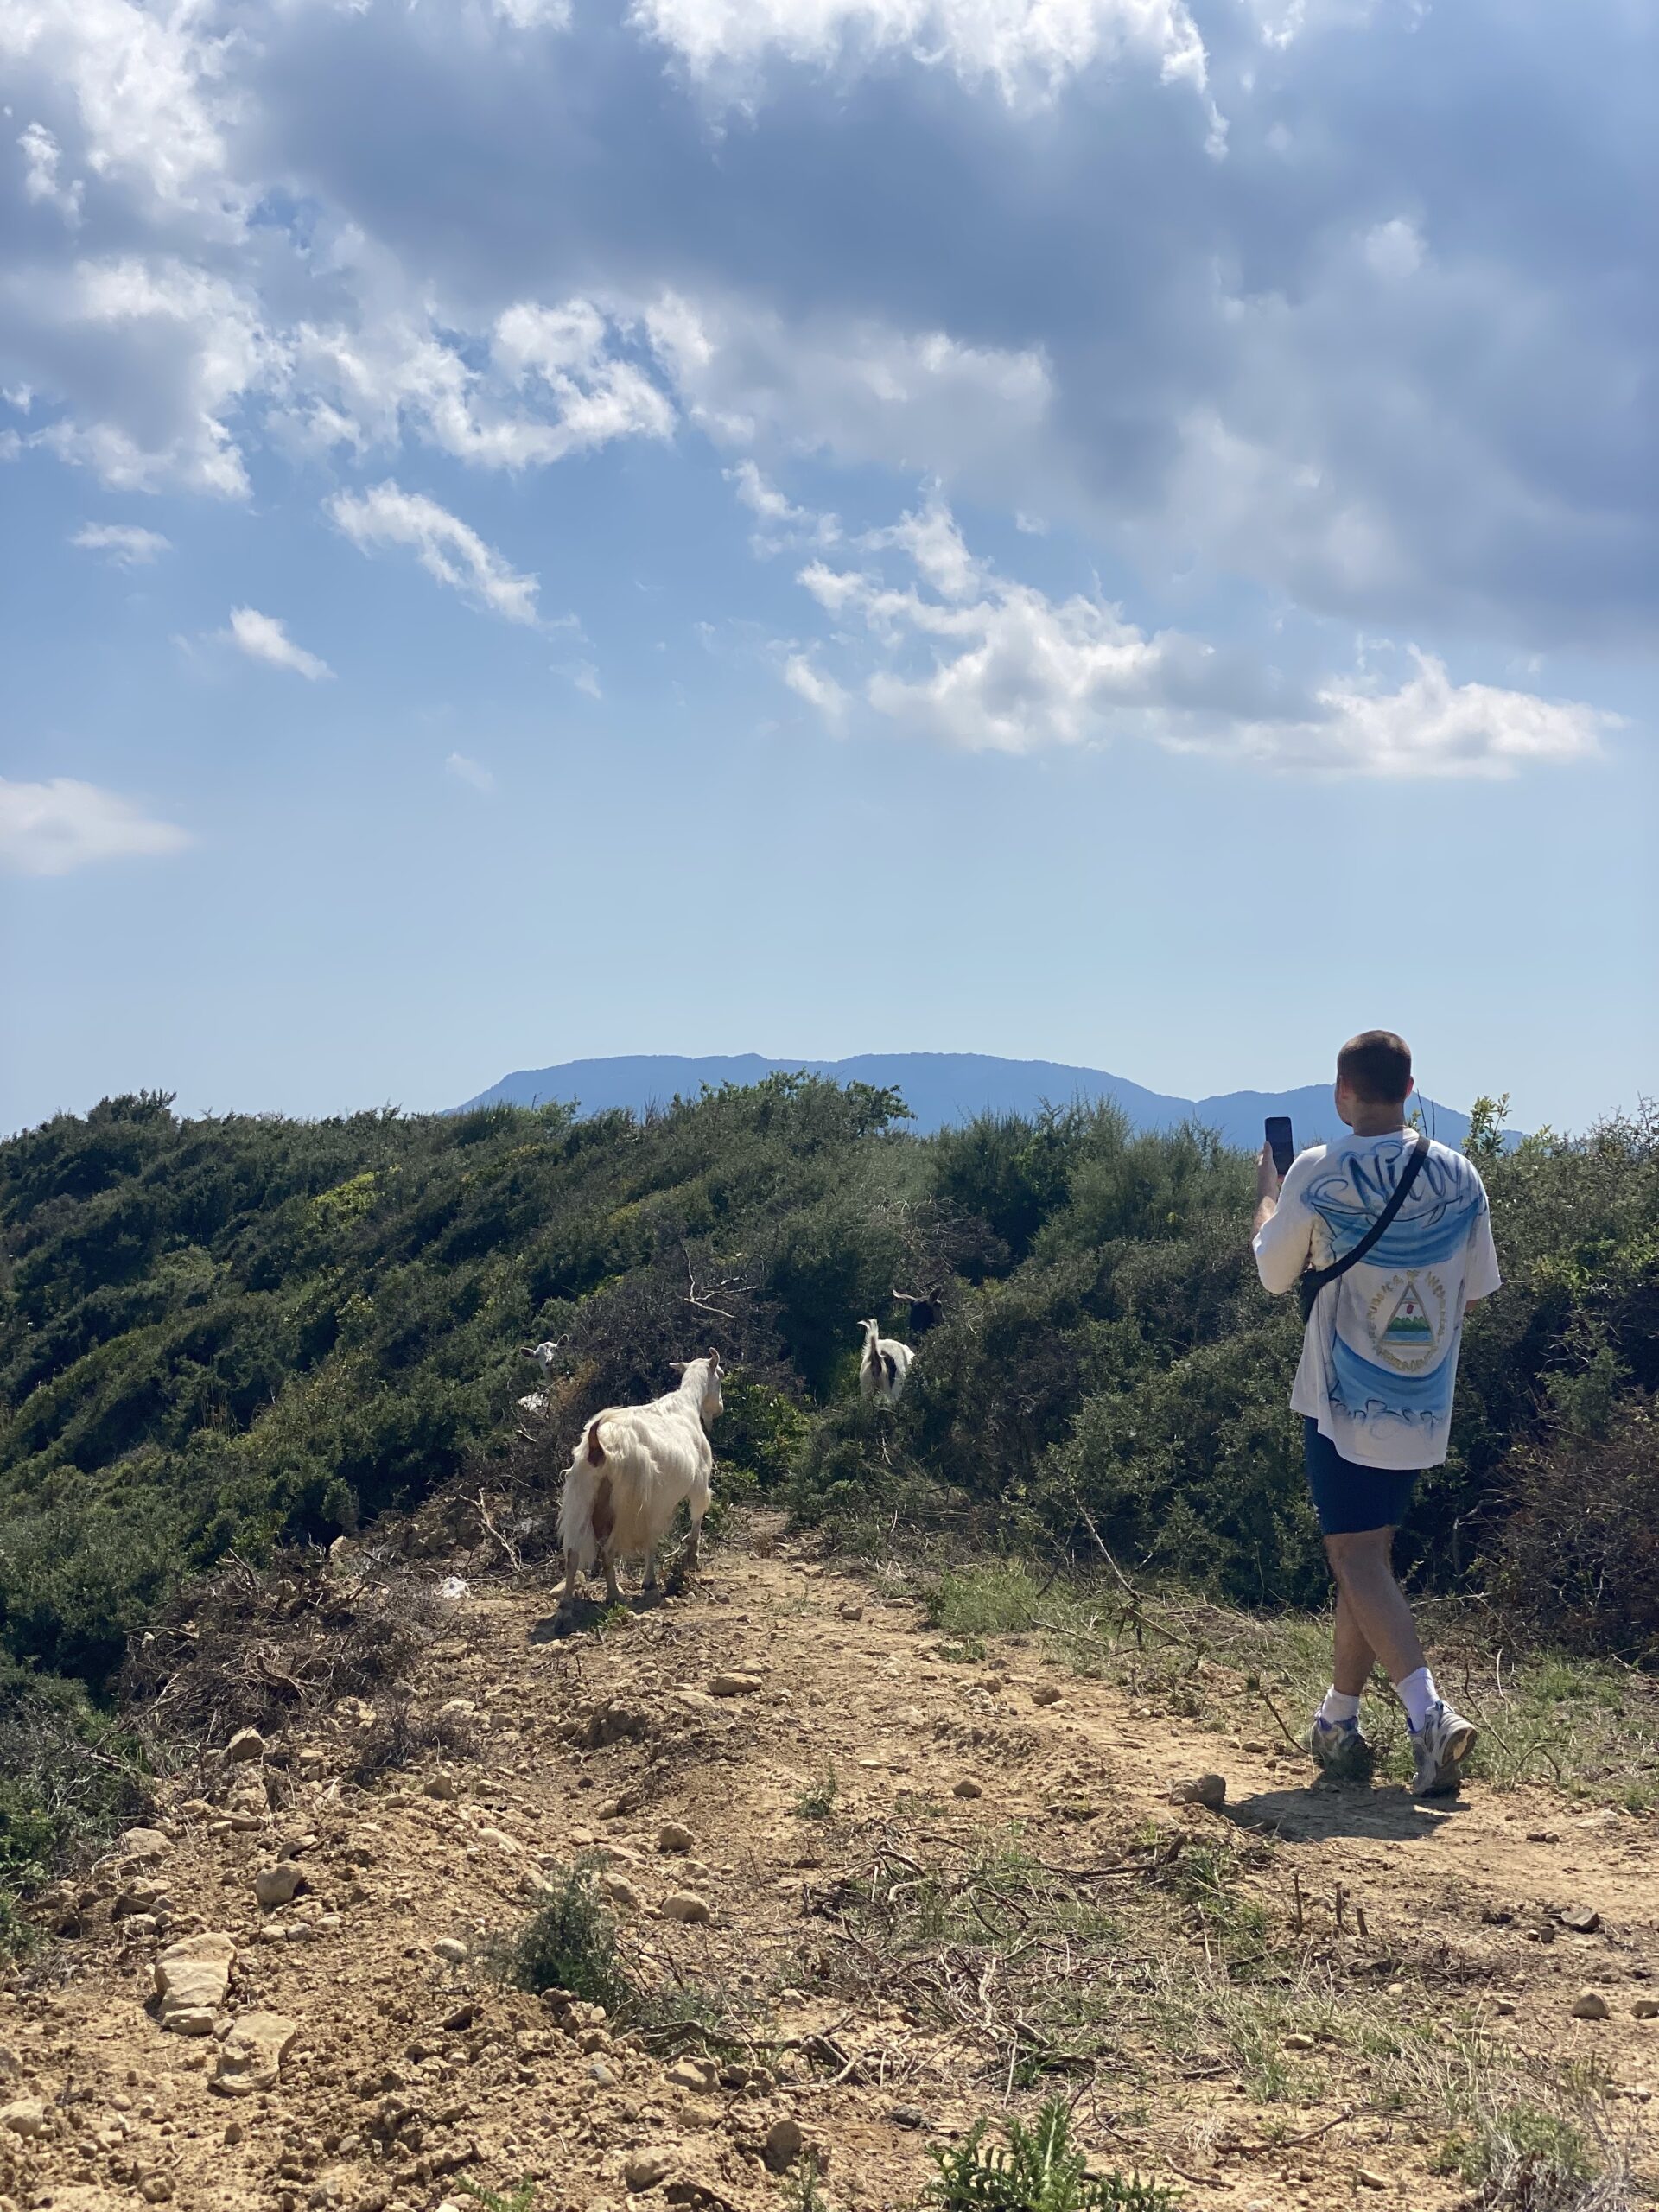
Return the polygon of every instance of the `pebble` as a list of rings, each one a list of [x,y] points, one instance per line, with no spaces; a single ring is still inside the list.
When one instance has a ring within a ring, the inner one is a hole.
[[[629,2156],[624,2165],[623,2179],[631,2191],[642,2191],[654,2188],[668,2176],[671,2161],[661,2153],[653,2152],[638,2152]]]
[[[1592,1990],[1581,1991],[1574,1999],[1570,2008],[1573,2017],[1588,2019],[1605,2019],[1611,2017],[1611,2008],[1605,1998],[1598,1992]]]
[[[670,1894],[664,1901],[661,1910],[664,1917],[687,1924],[709,1925],[712,1917],[711,1910],[707,1900],[692,1891],[677,1891]]]
[[[640,1892],[624,1876],[613,1872],[608,1872],[601,1877],[600,1888],[607,1901],[623,1911],[636,1912],[643,1909],[644,1901]]]
[[[921,2129],[927,2126],[926,2115],[919,2107],[910,2105],[899,2105],[890,2109],[887,2117],[892,2125],[907,2129]]]
[[[719,1673],[711,1677],[708,1684],[709,1693],[715,1697],[728,1698],[756,1694],[762,1687],[761,1678],[758,1674],[743,1670],[730,1670]]]
[[[239,2014],[222,2042],[212,2087],[225,2095],[239,2096],[275,2088],[282,2064],[299,2032],[296,2022],[274,2012],[256,2011]]]
[[[270,1909],[289,1904],[303,1885],[305,1878],[302,1868],[289,1859],[257,1870],[254,1878],[255,1894],[261,1906]]]
[[[1207,1773],[1188,1781],[1179,1783],[1172,1786],[1169,1792],[1170,1802],[1179,1804],[1196,1804],[1212,1809],[1218,1809],[1224,1804],[1227,1787],[1225,1778],[1219,1774]]]
[[[124,1859],[152,1859],[164,1856],[171,1848],[170,1840],[161,1831],[148,1827],[134,1827],[122,1833],[117,1840],[114,1855]]]
[[[1376,2190],[1387,2190],[1391,2185],[1387,2177],[1373,2170],[1362,2167],[1356,2171],[1356,2179],[1361,2186]]]
[[[465,1961],[468,1955],[467,1943],[456,1937],[444,1937],[436,1940],[433,1947],[435,1954],[446,1963],[458,1965]]]
[[[785,2116],[776,2121],[768,2131],[764,2141],[763,2156],[768,2169],[776,2173],[785,2172],[800,2154],[804,2144],[804,2133],[798,2122],[791,2117]]]
[[[674,2062],[666,2069],[666,2078],[672,2085],[700,2093],[705,2093],[718,2086],[718,2068],[711,2060],[686,2056]]]
[[[588,2069],[588,2077],[597,2087],[608,2088],[615,2086],[618,2077],[611,2068],[602,2060],[595,2058]]]
[[[1061,1691],[1058,1686],[1051,1683],[1039,1683],[1033,1687],[1031,1693],[1033,1705],[1041,1707],[1052,1707],[1060,1701]]]
[[[257,1729],[248,1726],[236,1732],[226,1745],[225,1758],[232,1763],[243,1763],[263,1759],[266,1751],[265,1740]]]
[[[678,1821],[669,1821],[664,1822],[658,1830],[657,1846],[658,1852],[664,1854],[682,1854],[690,1853],[693,1848],[695,1839],[691,1829]]]
[[[957,1782],[953,1788],[953,1796],[967,1800],[979,1799],[982,1795],[982,1786],[971,1777],[964,1777]]]
[[[153,1970],[154,1987],[162,1999],[162,2027],[186,2035],[207,2035],[213,2031],[215,2012],[226,1996],[236,1947],[231,1936],[221,1931],[204,1931],[176,1941],[157,1957]]]
[[[36,2138],[45,2135],[48,2126],[46,2107],[41,2099],[27,2098],[16,2101],[0,2107],[0,2129],[23,2138]]]
[[[1640,2019],[1649,2019],[1659,2018],[1659,1997],[1649,1995],[1638,1996],[1633,2002],[1630,2008],[1632,2017]]]
[[[453,1800],[457,1793],[457,1787],[453,1777],[439,1772],[429,1777],[423,1784],[423,1794],[431,1798],[440,1800]]]
[[[1282,2040],[1282,2047],[1285,2050],[1294,2052],[1307,2052],[1317,2049],[1317,2038],[1306,2033],[1294,2032],[1285,2036]]]
[[[1562,1926],[1574,1932],[1588,1934],[1596,1931],[1600,1926],[1600,1915],[1595,1909],[1581,1905],[1574,1905],[1560,1910],[1555,1916]]]

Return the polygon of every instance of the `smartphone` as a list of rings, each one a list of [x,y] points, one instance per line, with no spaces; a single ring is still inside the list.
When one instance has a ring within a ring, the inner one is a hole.
[[[1264,1126],[1266,1141],[1270,1149],[1275,1168],[1282,1182],[1296,1156],[1290,1119],[1287,1116],[1266,1116]]]

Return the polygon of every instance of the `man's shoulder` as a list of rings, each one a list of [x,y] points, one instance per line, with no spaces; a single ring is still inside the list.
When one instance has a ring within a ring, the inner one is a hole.
[[[1453,1189],[1484,1198],[1483,1180],[1473,1163],[1460,1150],[1432,1139],[1426,1166],[1432,1165],[1443,1188]]]

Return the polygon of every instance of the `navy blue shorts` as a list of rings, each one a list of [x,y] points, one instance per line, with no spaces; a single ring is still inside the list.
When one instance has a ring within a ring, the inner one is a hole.
[[[1331,1440],[1320,1433],[1316,1420],[1305,1416],[1305,1454],[1307,1480],[1322,1535],[1328,1536],[1398,1526],[1409,1509],[1418,1472],[1368,1468],[1341,1458]]]

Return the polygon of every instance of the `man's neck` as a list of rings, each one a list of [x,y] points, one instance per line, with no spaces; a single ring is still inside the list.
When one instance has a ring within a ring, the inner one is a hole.
[[[1377,1137],[1404,1133],[1406,1125],[1402,1103],[1357,1109],[1351,1126],[1352,1133],[1358,1137]]]

